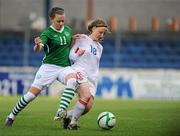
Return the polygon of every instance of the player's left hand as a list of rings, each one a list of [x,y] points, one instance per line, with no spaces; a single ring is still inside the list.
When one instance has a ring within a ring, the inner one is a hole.
[[[82,38],[84,38],[86,37],[82,34],[76,34],[72,36],[73,41],[74,40]]]
[[[85,52],[86,51],[78,47],[75,52],[78,56],[82,56]]]
[[[75,43],[76,40],[82,38],[87,38],[82,34],[76,34],[72,36],[72,39],[70,47],[71,49]]]

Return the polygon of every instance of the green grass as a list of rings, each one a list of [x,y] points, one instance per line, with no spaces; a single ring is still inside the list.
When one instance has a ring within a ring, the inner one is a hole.
[[[17,101],[18,97],[4,97],[0,96],[0,136],[64,136],[126,136],[180,136],[180,101],[176,101],[144,100],[124,100],[120,99],[114,100],[105,100],[99,99],[95,100],[94,106],[91,111],[80,119],[79,124],[82,127],[77,131],[70,131],[62,129],[61,123],[53,121],[53,118],[57,109],[59,100],[57,98],[43,97],[39,97],[25,108],[17,117],[12,128],[8,128],[4,127],[4,121],[6,117],[9,113]],[[99,113],[104,111],[109,111],[113,113],[116,117],[117,122],[115,127],[111,130],[102,130],[98,128],[96,120]]]

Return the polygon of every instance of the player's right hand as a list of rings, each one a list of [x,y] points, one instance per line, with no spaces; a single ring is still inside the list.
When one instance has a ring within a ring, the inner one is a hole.
[[[39,52],[41,50],[42,46],[41,40],[40,37],[35,37],[37,38],[34,38],[35,45],[33,49],[35,53],[36,52]]]
[[[41,41],[40,37],[37,37],[34,39],[35,45],[39,45],[41,42]]]

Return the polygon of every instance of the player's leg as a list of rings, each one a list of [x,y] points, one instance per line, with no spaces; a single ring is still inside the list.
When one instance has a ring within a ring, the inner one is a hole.
[[[89,100],[87,104],[83,113],[81,114],[84,115],[89,112],[89,111],[92,107],[94,101],[94,97],[92,95],[89,99]],[[73,108],[67,111],[67,116],[65,117],[69,118],[72,118],[73,110]]]
[[[92,96],[91,96],[87,104],[83,113],[81,114],[83,115],[87,114],[92,107],[94,101],[94,97]],[[67,111],[67,116],[65,117],[69,118],[72,118],[73,110],[73,108]]]
[[[15,119],[15,118],[18,114],[20,112],[36,97],[40,92],[41,90],[37,88],[33,87],[31,87],[29,91],[19,99],[12,111],[7,118],[5,122],[5,126],[10,127],[12,126],[13,122]]]
[[[58,109],[54,118],[54,120],[60,120],[65,117],[67,113],[66,114],[66,110],[70,103],[73,97],[74,97],[75,91],[78,85],[76,77],[76,73],[74,71],[71,67],[67,67],[59,73],[58,80],[63,83],[67,85],[66,86],[61,96],[59,105]]]
[[[69,74],[66,79],[66,86],[64,90],[60,99],[59,107],[56,114],[54,118],[54,120],[60,120],[65,117],[67,113],[66,114],[66,110],[69,105],[71,101],[74,96],[77,82],[76,81],[75,75],[77,74]]]
[[[83,113],[81,114],[83,115],[87,114],[89,112],[93,105],[94,99],[94,98],[95,97],[91,96],[87,104]]]
[[[71,121],[72,116],[73,112],[73,109],[75,108],[73,108],[67,111],[67,115],[66,118],[63,119],[63,125],[64,129],[67,129]],[[94,98],[95,97],[91,96],[86,106],[84,111],[81,116],[87,114],[90,110],[91,109],[93,104]],[[78,104],[78,103],[79,102],[75,103]]]
[[[5,122],[5,126],[10,127],[11,127],[15,119],[15,118],[18,114],[20,112],[33,100],[35,99],[37,95],[41,92],[42,88],[49,85],[57,78],[57,74],[56,69],[49,67],[51,66],[42,65],[39,69],[37,73],[36,74],[35,78],[31,87],[27,93],[20,98],[11,112],[8,116]]]
[[[78,88],[78,93],[80,97],[79,99],[73,108],[72,116],[71,121],[68,127],[69,129],[76,130],[77,128],[77,122],[80,117],[84,112],[87,105],[90,107],[88,104],[89,101],[91,97],[91,93],[90,92],[88,83],[83,83],[85,84],[81,84]]]
[[[66,109],[67,109],[73,97],[74,97],[75,91],[80,84],[88,82],[87,81],[87,79],[80,74],[82,73],[75,73],[73,69],[71,67],[67,67],[60,75],[59,79],[62,83],[63,79],[65,79],[66,85],[65,90],[64,90],[62,95],[60,101],[59,107],[54,118],[54,120],[62,120],[60,119],[65,118],[67,113],[66,114]]]

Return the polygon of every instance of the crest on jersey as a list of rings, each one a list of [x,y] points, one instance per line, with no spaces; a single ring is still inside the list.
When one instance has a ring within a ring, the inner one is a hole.
[[[65,35],[68,36],[71,34],[68,32],[64,32]]]

